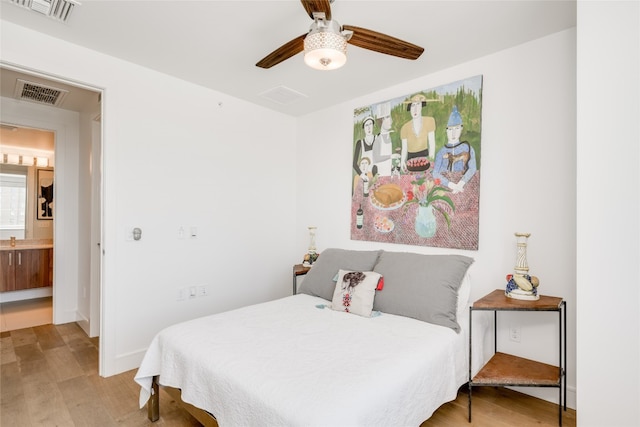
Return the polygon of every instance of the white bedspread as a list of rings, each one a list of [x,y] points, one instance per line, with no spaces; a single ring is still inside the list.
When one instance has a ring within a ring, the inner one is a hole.
[[[301,294],[198,319],[166,328],[154,338],[135,377],[141,386],[140,407],[149,399],[152,376],[159,375],[161,384],[182,389],[182,400],[213,413],[221,426],[416,426],[429,417],[442,403],[455,399],[459,387],[467,381],[468,338],[466,333],[457,334],[451,329],[400,316],[385,314],[370,318],[316,307],[331,303],[323,299]],[[461,320],[464,330],[469,327]]]

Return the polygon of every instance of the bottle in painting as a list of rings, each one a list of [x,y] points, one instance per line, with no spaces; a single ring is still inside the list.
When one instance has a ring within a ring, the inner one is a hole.
[[[363,210],[361,204],[360,204],[359,208],[356,213],[356,226],[358,229],[362,229],[363,227]]]

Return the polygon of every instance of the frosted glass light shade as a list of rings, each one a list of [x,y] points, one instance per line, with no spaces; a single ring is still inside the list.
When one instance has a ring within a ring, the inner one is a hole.
[[[306,64],[312,68],[320,70],[333,70],[342,67],[346,62],[346,52],[347,42],[344,36],[335,32],[327,31],[311,32],[304,40],[304,60]]]
[[[33,166],[34,164],[34,158],[35,157],[22,155],[21,158],[22,156],[21,164],[25,166]]]

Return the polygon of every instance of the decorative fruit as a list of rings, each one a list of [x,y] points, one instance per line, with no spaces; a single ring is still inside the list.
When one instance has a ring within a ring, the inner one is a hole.
[[[533,288],[533,286],[529,280],[525,277],[521,275],[514,275],[513,278],[518,287],[523,290],[527,291],[531,291]]]

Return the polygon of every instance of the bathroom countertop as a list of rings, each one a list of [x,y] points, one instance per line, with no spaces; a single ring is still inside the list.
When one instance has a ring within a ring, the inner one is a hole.
[[[10,240],[0,240],[0,250],[4,251],[9,250],[17,250],[40,249],[48,249],[53,248],[53,241],[50,239],[32,239],[30,240],[16,240],[16,245],[11,247]]]

